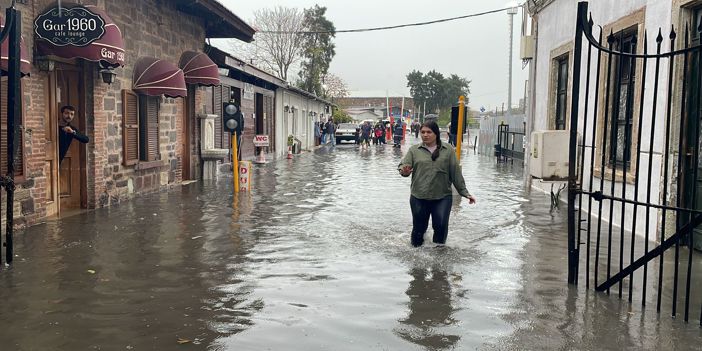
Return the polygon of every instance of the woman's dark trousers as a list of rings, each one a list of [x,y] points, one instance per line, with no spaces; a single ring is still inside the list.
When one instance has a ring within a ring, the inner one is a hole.
[[[419,199],[413,196],[410,197],[410,205],[413,218],[413,229],[411,235],[411,241],[413,246],[417,247],[422,245],[424,240],[423,237],[427,229],[430,216],[432,220],[432,227],[434,231],[433,242],[439,244],[445,244],[447,237],[450,212],[452,205],[452,196],[449,195],[441,199],[435,200],[427,200]]]

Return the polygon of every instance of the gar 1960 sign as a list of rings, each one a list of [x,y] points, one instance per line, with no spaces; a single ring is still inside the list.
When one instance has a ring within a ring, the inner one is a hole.
[[[85,46],[102,37],[105,32],[105,22],[100,16],[91,12],[87,9],[82,7],[74,7],[72,8],[61,8],[59,13],[59,8],[53,8],[42,14],[37,17],[34,22],[34,28],[37,36],[50,42],[54,45],[59,46],[73,45],[76,46]]]

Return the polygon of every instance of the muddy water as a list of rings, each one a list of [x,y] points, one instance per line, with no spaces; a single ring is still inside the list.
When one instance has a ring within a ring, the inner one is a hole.
[[[134,201],[31,228],[17,237],[15,264],[0,272],[0,350],[367,350],[578,349],[589,350],[612,349],[696,349],[702,341],[700,328],[620,302],[617,298],[566,286],[566,249],[565,210],[550,212],[548,196],[524,193],[519,168],[494,164],[493,159],[467,154],[462,161],[469,188],[479,199],[477,206],[460,199],[454,200],[447,247],[410,247],[409,179],[399,177],[395,169],[402,152],[390,147],[359,151],[352,145],[342,145],[255,168],[253,195],[231,196],[231,179],[188,185],[179,190],[142,197]]]

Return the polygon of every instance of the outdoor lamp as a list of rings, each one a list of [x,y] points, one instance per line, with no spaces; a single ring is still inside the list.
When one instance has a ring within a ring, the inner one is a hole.
[[[55,70],[54,69],[55,65],[55,61],[45,56],[41,56],[39,57],[35,57],[34,62],[35,66],[41,71],[45,71],[46,72]]]
[[[116,74],[111,68],[103,68],[98,72],[100,72],[103,82],[108,84],[112,84],[115,80]]]

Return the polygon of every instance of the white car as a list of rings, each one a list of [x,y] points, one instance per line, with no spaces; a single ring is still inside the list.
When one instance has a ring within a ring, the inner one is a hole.
[[[342,140],[349,141],[357,142],[358,138],[358,126],[353,123],[342,123],[337,126],[337,128],[335,132],[336,144],[340,144]]]

